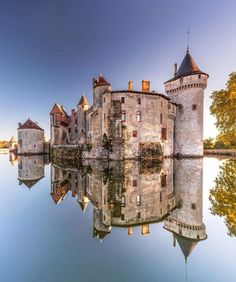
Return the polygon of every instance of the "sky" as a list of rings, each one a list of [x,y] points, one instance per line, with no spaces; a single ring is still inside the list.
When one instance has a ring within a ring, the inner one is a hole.
[[[176,61],[179,65],[185,56],[187,41],[187,30],[190,29],[190,52],[198,64],[201,70],[209,74],[208,86],[205,92],[204,119],[204,137],[217,136],[217,131],[214,125],[215,119],[210,116],[209,107],[211,103],[210,96],[213,91],[224,88],[229,74],[236,69],[236,38],[235,33],[236,21],[235,17],[236,5],[236,0],[177,0],[161,0],[53,0],[0,0],[0,140],[10,139],[12,135],[17,135],[18,122],[23,122],[29,117],[45,129],[46,138],[49,139],[49,112],[55,102],[63,104],[68,112],[75,107],[84,92],[92,103],[92,79],[102,73],[112,85],[113,90],[126,89],[129,80],[134,80],[134,89],[141,90],[141,80],[146,79],[151,80],[151,89],[164,94],[164,82],[173,77],[173,65]]]

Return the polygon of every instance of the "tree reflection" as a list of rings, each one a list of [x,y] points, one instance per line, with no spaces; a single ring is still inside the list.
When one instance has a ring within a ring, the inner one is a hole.
[[[212,205],[211,210],[212,214],[220,216],[225,218],[225,222],[228,229],[229,236],[236,236],[236,160],[228,160],[220,167],[220,171],[215,181],[215,187],[210,190],[210,194],[209,198]]]

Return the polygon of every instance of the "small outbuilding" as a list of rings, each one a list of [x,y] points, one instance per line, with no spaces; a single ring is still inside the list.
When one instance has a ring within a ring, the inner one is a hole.
[[[21,155],[25,155],[42,154],[46,151],[44,150],[45,144],[44,131],[40,126],[39,128],[38,124],[29,119],[24,123],[23,124],[19,123],[18,132],[18,154]]]

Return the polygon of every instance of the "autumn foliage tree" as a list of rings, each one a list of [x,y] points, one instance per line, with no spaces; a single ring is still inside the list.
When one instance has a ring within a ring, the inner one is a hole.
[[[227,144],[231,145],[231,147],[236,147],[236,72],[230,73],[229,79],[226,85],[226,89],[223,89],[218,91],[214,91],[211,96],[212,100],[213,100],[212,104],[210,108],[211,113],[215,116],[217,121],[216,125],[220,132],[220,133],[217,139]]]
[[[225,222],[228,229],[228,234],[231,236],[236,236],[236,160],[227,160],[221,167],[218,175],[215,181],[215,187],[210,190],[210,194],[209,198],[212,206],[210,210],[211,210],[212,214],[220,216],[225,218]]]

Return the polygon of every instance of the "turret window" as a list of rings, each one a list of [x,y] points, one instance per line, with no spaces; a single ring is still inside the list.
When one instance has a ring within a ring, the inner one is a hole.
[[[197,110],[197,105],[195,104],[192,105],[192,110]]]
[[[163,117],[161,113],[160,115],[160,121],[161,125],[163,121]]]
[[[141,102],[141,98],[138,98],[138,103],[140,106]]]

